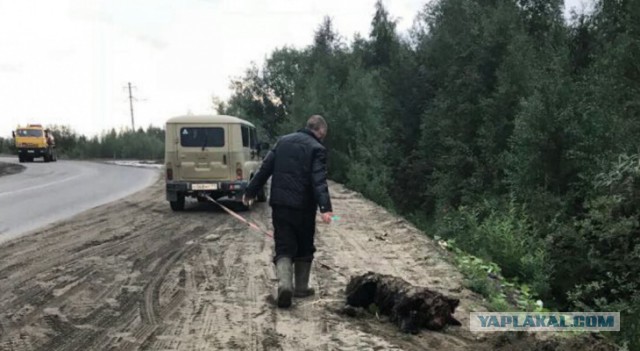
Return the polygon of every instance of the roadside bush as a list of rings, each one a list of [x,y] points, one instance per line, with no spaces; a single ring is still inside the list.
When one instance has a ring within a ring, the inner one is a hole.
[[[501,268],[496,263],[485,260],[473,255],[468,254],[459,248],[455,240],[444,241],[440,241],[440,238],[436,238],[441,246],[452,252],[454,255],[457,266],[464,275],[467,288],[480,294],[486,298],[488,302],[488,308],[492,311],[513,311],[514,308],[525,311],[545,311],[541,301],[536,301],[529,286],[514,279],[508,279],[503,276]]]
[[[544,296],[548,294],[548,284],[547,277],[550,272],[550,268],[546,261],[546,246],[543,240],[539,239],[524,212],[513,203],[508,203],[506,207],[493,205],[487,203],[476,208],[461,207],[456,211],[449,212],[440,218],[436,223],[435,227],[437,236],[447,239],[454,239],[463,250],[499,265],[505,277],[514,278],[531,284],[533,292],[537,295]]]

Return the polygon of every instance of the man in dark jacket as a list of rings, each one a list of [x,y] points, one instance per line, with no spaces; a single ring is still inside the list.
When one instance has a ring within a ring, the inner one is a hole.
[[[298,132],[281,137],[265,158],[259,171],[253,178],[246,190],[243,201],[248,205],[264,185],[270,176],[272,176],[270,197],[274,230],[276,273],[279,280],[277,302],[279,307],[290,307],[292,296],[301,297],[311,296],[315,291],[308,286],[312,260],[315,251],[314,240],[316,210],[320,210],[323,222],[330,223],[332,216],[332,208],[328,189],[326,164],[327,152],[322,142],[328,131],[327,123],[322,116],[314,115],[308,119],[306,127]],[[295,288],[293,287],[292,275],[295,270]]]

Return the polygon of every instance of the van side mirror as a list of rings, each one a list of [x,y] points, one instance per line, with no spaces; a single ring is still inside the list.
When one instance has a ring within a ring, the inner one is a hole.
[[[15,131],[12,131],[12,136],[15,140],[16,134],[15,136]]]

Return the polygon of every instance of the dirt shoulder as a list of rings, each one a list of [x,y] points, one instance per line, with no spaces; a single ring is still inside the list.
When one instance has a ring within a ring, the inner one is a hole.
[[[25,166],[19,164],[3,162],[0,162],[0,177],[3,176],[14,174],[22,172],[25,168]]]
[[[277,310],[269,301],[275,284],[271,239],[255,233],[229,216],[208,206],[193,206],[183,213],[173,213],[164,199],[163,182],[124,200],[96,208],[70,219],[0,246],[0,350],[268,350],[508,350],[516,343],[520,349],[535,349],[536,343],[482,336],[468,332],[469,311],[481,308],[481,298],[462,287],[462,278],[439,247],[410,224],[339,185],[331,185],[335,211],[342,219],[331,226],[318,225],[317,260],[334,267],[339,273],[315,265],[311,283],[318,293],[314,298],[296,301],[292,310]],[[451,327],[442,332],[424,331],[417,335],[402,334],[391,324],[372,318],[352,319],[336,312],[343,302],[347,276],[370,270],[399,276],[414,284],[426,286],[462,300],[455,315],[462,323],[463,327]],[[245,216],[269,228],[270,210],[266,204],[260,204]]]

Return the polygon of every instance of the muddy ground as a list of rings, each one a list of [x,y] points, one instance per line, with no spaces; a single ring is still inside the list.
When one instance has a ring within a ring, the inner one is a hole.
[[[469,311],[481,307],[481,298],[463,288],[462,278],[437,245],[408,223],[339,185],[331,185],[335,211],[342,219],[330,226],[318,225],[317,260],[334,267],[336,272],[315,265],[311,283],[318,293],[315,297],[296,301],[292,310],[278,310],[271,305],[269,297],[274,291],[275,275],[271,262],[272,243],[270,238],[252,231],[224,213],[209,206],[194,204],[185,213],[173,213],[164,199],[163,182],[126,199],[100,207],[0,246],[0,350],[358,350],[508,350],[517,344],[519,349],[554,350],[535,341],[475,334],[468,332]],[[369,270],[399,276],[414,284],[426,286],[462,300],[455,316],[463,323],[462,327],[450,327],[443,332],[424,331],[416,335],[402,334],[392,325],[374,317],[354,319],[339,314],[348,275]],[[259,204],[245,216],[269,228],[270,210],[266,204]]]
[[[26,168],[22,165],[13,163],[1,162],[0,163],[0,176],[15,174],[23,171]]]

